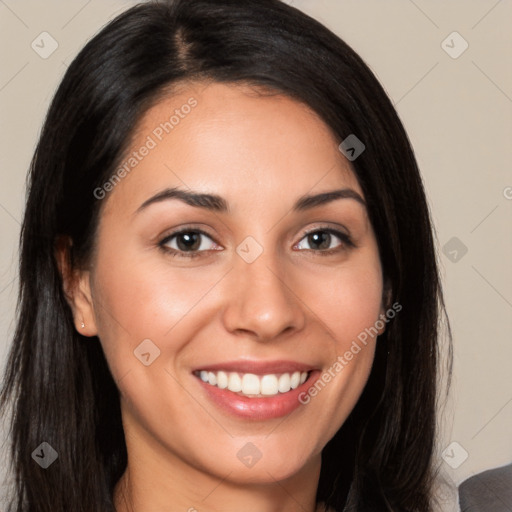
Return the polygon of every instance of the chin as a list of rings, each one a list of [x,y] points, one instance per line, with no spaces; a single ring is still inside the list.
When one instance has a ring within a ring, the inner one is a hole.
[[[248,442],[235,451],[235,457],[230,461],[225,459],[222,470],[219,466],[219,459],[211,460],[210,468],[222,478],[229,474],[227,478],[231,481],[240,485],[247,484],[267,484],[286,480],[306,470],[311,471],[311,465],[320,464],[320,454],[312,454],[300,453],[298,449],[291,449],[282,445],[280,449],[270,446],[264,447],[264,442],[258,443],[261,449],[256,449],[256,443]]]

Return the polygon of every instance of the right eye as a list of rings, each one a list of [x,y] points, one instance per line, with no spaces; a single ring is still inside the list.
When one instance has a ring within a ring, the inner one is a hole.
[[[202,252],[210,250],[219,250],[219,246],[212,239],[208,234],[200,230],[184,229],[166,236],[163,240],[159,242],[159,246],[165,251],[169,253],[173,256],[184,257],[188,257],[188,258],[200,256]]]

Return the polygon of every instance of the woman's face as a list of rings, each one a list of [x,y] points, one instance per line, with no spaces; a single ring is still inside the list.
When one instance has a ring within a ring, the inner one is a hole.
[[[383,281],[376,239],[366,212],[362,190],[328,127],[303,105],[281,95],[261,96],[245,86],[191,84],[150,109],[140,123],[122,171],[107,186],[98,230],[96,251],[90,271],[81,277],[91,304],[79,304],[78,316],[84,318],[86,335],[98,335],[120,392],[129,463],[150,466],[162,473],[177,471],[199,479],[207,475],[233,482],[267,482],[281,480],[306,470],[319,471],[321,450],[345,420],[359,398],[368,377],[374,356],[375,338],[367,337],[367,344],[353,342],[379,319],[382,309]]]

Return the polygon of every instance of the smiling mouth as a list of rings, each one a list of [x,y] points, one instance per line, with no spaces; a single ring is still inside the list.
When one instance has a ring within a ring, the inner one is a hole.
[[[194,372],[195,376],[211,386],[221,389],[225,389],[241,396],[252,398],[257,398],[272,397],[281,394],[285,394],[295,389],[306,381],[312,372],[301,371],[297,371],[285,373],[258,375],[251,373],[246,373],[222,371],[213,371],[199,370]]]

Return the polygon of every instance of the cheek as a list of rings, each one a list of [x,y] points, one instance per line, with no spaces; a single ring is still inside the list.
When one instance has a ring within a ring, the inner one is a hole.
[[[222,272],[218,269],[180,269],[172,268],[164,258],[155,263],[155,258],[127,251],[122,254],[116,253],[109,246],[98,258],[98,263],[93,278],[95,311],[98,333],[112,372],[117,380],[139,363],[134,356],[134,352],[144,340],[150,339],[159,350],[165,350],[169,354],[177,354],[186,344],[188,338],[194,334],[189,319],[201,309],[203,320],[209,318],[210,312],[201,307],[204,303],[203,299],[222,277]],[[183,335],[182,330],[187,328],[187,336]]]
[[[333,272],[330,279],[317,276],[304,285],[303,291],[304,301],[308,303],[323,326],[330,334],[329,359],[318,382],[301,397],[302,403],[316,413],[311,416],[323,424],[324,433],[318,445],[318,450],[333,436],[352,410],[361,395],[370,373],[374,357],[377,335],[375,326],[381,312],[382,298],[382,275],[379,260],[371,253],[368,258],[362,258],[352,265],[346,265]],[[318,415],[323,416],[321,421]]]
[[[305,283],[303,295],[304,299],[335,338],[336,348],[338,353],[362,332],[375,325],[381,311],[383,289],[381,268],[377,259],[368,258],[353,265],[342,267],[320,280],[312,278],[311,282]]]

